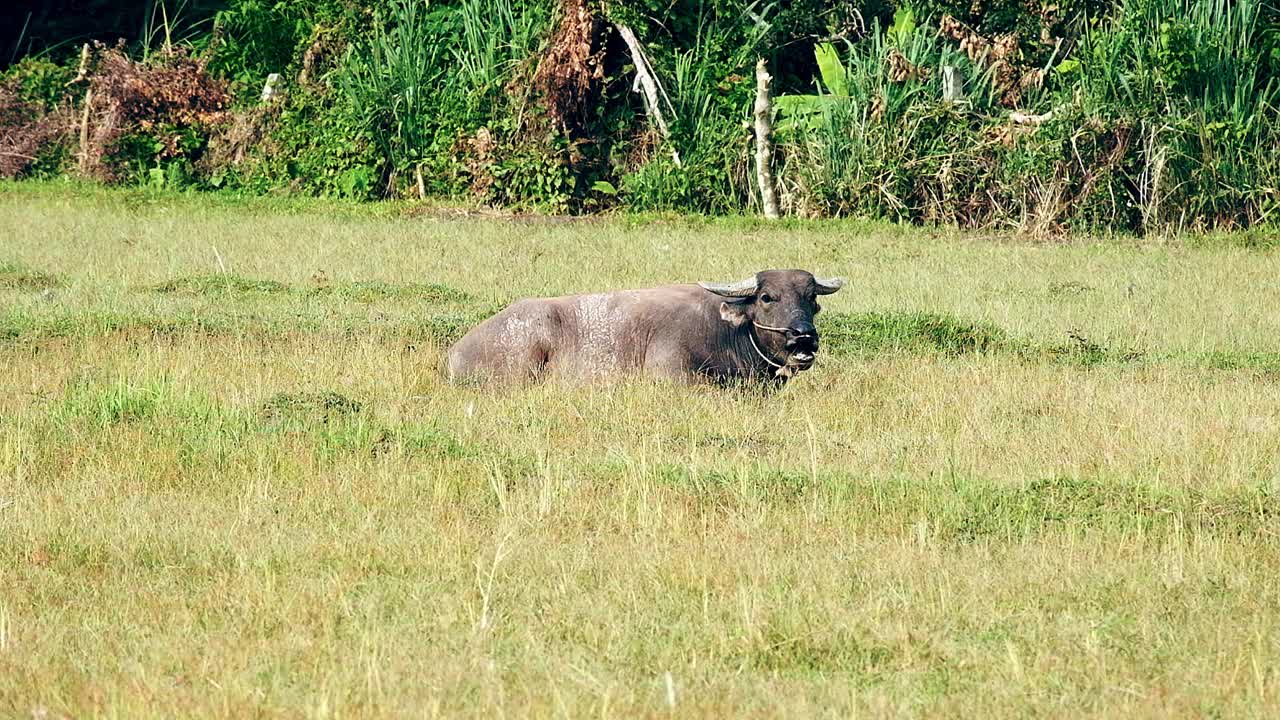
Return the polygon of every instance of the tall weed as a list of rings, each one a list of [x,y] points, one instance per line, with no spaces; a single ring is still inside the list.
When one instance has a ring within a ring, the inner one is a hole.
[[[1277,111],[1280,89],[1267,40],[1263,4],[1255,0],[1122,0],[1115,17],[1084,33],[1078,58],[1078,88],[1085,113],[1097,123],[1119,127],[1142,141],[1131,143],[1131,174],[1137,190],[1124,200],[1140,206],[1143,230],[1256,224],[1269,218],[1276,209],[1280,170],[1274,155],[1280,139]]]
[[[387,17],[378,19],[370,37],[351,44],[339,68],[337,83],[350,101],[356,116],[363,119],[387,161],[389,190],[397,173],[416,167],[433,138],[434,124],[432,120],[440,111],[441,104],[453,91],[445,70],[448,61],[439,41],[438,23],[433,23],[424,0],[392,0]]]
[[[973,224],[977,219],[948,201],[983,172],[985,143],[979,132],[983,118],[994,110],[996,99],[989,73],[972,63],[959,49],[945,43],[932,28],[916,24],[909,14],[900,14],[894,25],[884,30],[876,22],[864,41],[846,44],[846,60],[838,62],[838,49],[830,45],[816,46],[817,61],[823,71],[823,82],[815,95],[780,97],[780,140],[788,158],[779,176],[788,210],[804,215],[854,215],[912,220],[932,219]],[[943,104],[940,66],[954,66],[962,76],[968,100],[962,105]]]
[[[520,2],[516,0],[462,0],[456,11],[460,26],[459,43],[451,50],[460,74],[472,94],[482,97],[492,92],[501,90],[519,63],[535,56],[550,23],[552,9],[547,2]]]
[[[756,57],[767,50],[763,45],[772,28],[768,19],[776,10],[777,4],[758,1],[727,11],[717,3],[700,0],[696,5],[696,22],[688,48],[672,48],[669,58],[654,58],[662,80],[664,112],[670,112],[672,137],[642,166],[623,179],[629,199],[634,207],[645,209],[678,209],[708,212],[738,212],[752,201],[748,162],[749,135],[743,132],[743,123],[749,115],[755,85],[751,74]]]

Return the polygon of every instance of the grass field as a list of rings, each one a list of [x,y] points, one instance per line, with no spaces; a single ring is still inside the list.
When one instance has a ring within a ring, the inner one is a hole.
[[[219,201],[7,184],[0,196],[0,717],[780,716],[1277,717],[1280,694],[1280,253],[1238,239],[1046,243],[859,224],[793,225],[690,221],[517,222],[315,205]],[[629,381],[591,387],[548,385],[492,390],[447,387],[436,373],[442,345],[508,300],[525,296],[741,277],[763,268],[795,266],[849,278],[847,289],[824,302],[820,364],[776,395]]]

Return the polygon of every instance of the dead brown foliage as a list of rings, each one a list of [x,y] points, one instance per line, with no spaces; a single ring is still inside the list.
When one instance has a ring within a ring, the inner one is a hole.
[[[497,142],[487,127],[481,127],[473,136],[465,140],[466,150],[465,154],[467,170],[471,177],[471,191],[478,197],[485,197],[493,185],[494,179],[491,172],[491,167],[495,161],[495,152],[497,148]]]
[[[569,131],[580,129],[597,94],[604,75],[603,61],[605,48],[601,36],[602,22],[593,14],[586,0],[562,0],[561,19],[537,68],[533,78],[533,89],[542,98],[550,119]]]
[[[194,56],[180,48],[170,49],[143,63],[130,59],[121,48],[97,45],[89,82],[86,145],[83,149],[83,169],[89,174],[104,180],[119,180],[120,168],[111,160],[121,139],[135,132],[151,133],[160,144],[157,160],[181,155],[181,131],[192,128],[206,130],[227,120],[230,98],[227,83],[214,77],[207,71],[205,59]]]
[[[1038,87],[1043,83],[1043,72],[1037,69],[1024,67],[1019,36],[1012,32],[992,38],[985,37],[951,15],[944,15],[938,25],[942,35],[958,42],[960,47],[974,64],[992,70],[992,83],[1000,95],[1000,103],[1008,108],[1018,106],[1026,90]]]
[[[71,123],[69,113],[61,107],[49,109],[24,100],[20,91],[18,78],[11,77],[0,83],[0,177],[11,179],[22,175],[47,151],[56,144],[68,142]]]
[[[270,121],[278,115],[278,106],[274,105],[269,106],[259,105],[232,114],[229,122],[223,124],[217,133],[211,135],[207,151],[202,159],[203,165],[207,171],[241,164],[253,148],[258,146],[266,139]]]
[[[927,80],[930,74],[930,70],[912,63],[898,50],[894,48],[889,51],[886,59],[889,78],[892,82],[901,83],[911,80]]]

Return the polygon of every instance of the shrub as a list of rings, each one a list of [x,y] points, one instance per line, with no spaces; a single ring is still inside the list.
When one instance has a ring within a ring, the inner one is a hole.
[[[913,222],[1025,228],[1038,233],[1073,228],[1148,232],[1182,228],[1232,228],[1273,222],[1280,202],[1280,79],[1280,13],[1262,0],[988,0],[799,0],[783,3],[724,0],[376,0],[228,0],[207,38],[190,36],[210,6],[185,13],[198,23],[172,21],[204,55],[173,49],[169,14],[143,25],[142,61],[129,60],[121,48],[97,50],[89,69],[91,93],[87,169],[100,178],[368,198],[409,194],[451,196],[466,193],[491,204],[563,211],[596,210],[620,203],[633,209],[733,213],[753,210],[757,201],[749,125],[755,60],[765,57],[775,78],[777,175],[785,211],[804,216],[857,215]],[[27,58],[0,78],[0,175],[11,176],[58,173],[76,149],[84,84],[70,83],[72,67]],[[658,132],[633,84],[636,61],[610,23],[634,29],[657,79],[670,133]],[[963,102],[943,102],[941,66],[957,68],[965,90]],[[257,92],[271,71],[287,77],[282,98],[263,104]],[[166,41],[148,54],[160,31]]]
[[[71,68],[38,58],[26,58],[9,70],[0,80],[0,177],[9,178],[31,175],[51,175],[61,171],[71,152],[71,139],[69,134],[72,124],[67,86],[75,73]]]
[[[1274,151],[1280,141],[1277,111],[1280,92],[1272,28],[1265,24],[1264,6],[1256,0],[1122,0],[1114,18],[1085,34],[1071,71],[1077,78],[1084,112],[1098,125],[1115,129],[1131,185],[1121,197],[1140,212],[1140,228],[1249,225],[1269,217],[1280,200],[1276,192],[1280,174]]]
[[[779,139],[788,158],[780,176],[785,204],[794,212],[810,215],[850,215],[981,224],[991,217],[986,207],[973,205],[971,197],[993,182],[995,139],[983,135],[984,117],[994,111],[998,101],[989,73],[940,38],[934,29],[916,24],[913,17],[901,14],[893,26],[882,32],[876,24],[866,39],[850,47],[845,61],[840,62],[835,46],[818,45],[819,66],[823,67],[824,92],[816,95],[779,97]],[[963,106],[942,103],[941,64],[957,67],[966,87],[968,103]]]
[[[228,120],[227,109],[230,99],[225,81],[214,78],[207,70],[206,61],[177,46],[153,54],[146,63],[130,59],[121,48],[97,46],[87,93],[89,128],[84,167],[91,175],[111,182],[147,180],[173,184],[192,179],[195,165],[205,150],[211,130]]]

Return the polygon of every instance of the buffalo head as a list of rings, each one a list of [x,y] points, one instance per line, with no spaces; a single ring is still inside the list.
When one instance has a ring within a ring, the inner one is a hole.
[[[777,369],[779,377],[786,377],[812,366],[820,339],[813,318],[821,310],[816,297],[836,293],[845,282],[838,278],[822,279],[802,270],[771,270],[758,273],[752,278],[730,284],[698,283],[701,287],[726,299],[720,306],[720,316],[734,327],[743,328],[749,335],[749,339],[763,358]]]

